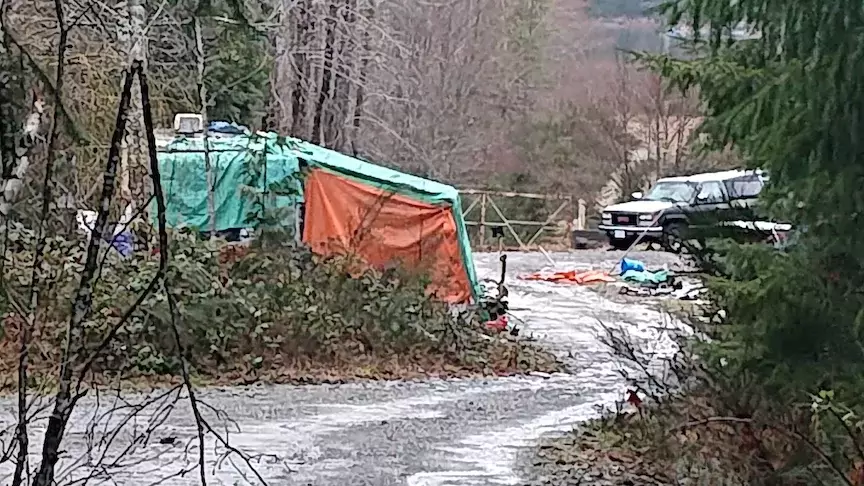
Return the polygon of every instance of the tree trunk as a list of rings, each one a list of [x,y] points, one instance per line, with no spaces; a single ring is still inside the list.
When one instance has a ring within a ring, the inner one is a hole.
[[[359,32],[356,11],[358,7],[357,0],[347,0],[348,7],[345,18],[346,31],[342,48],[341,56],[345,61],[343,81],[337,94],[338,103],[343,109],[339,112],[340,117],[334,120],[334,125],[338,125],[339,136],[335,148],[342,152],[350,152],[354,139],[353,120],[356,114],[357,104],[357,91],[360,82],[359,77],[361,58],[364,54],[360,47],[358,37],[365,34],[365,27],[363,33]]]
[[[356,67],[360,61],[357,57],[358,33],[356,12],[357,6],[357,0],[344,0],[344,8],[339,20],[340,26],[337,56],[338,68],[335,72],[336,82],[333,89],[332,110],[328,122],[330,129],[330,144],[332,148],[344,152],[348,150],[348,141],[350,135],[351,124],[346,122],[352,117],[356,104]]]
[[[0,165],[0,179],[5,180],[10,177],[16,161],[16,141],[21,125],[22,117],[16,107],[16,100],[24,100],[23,73],[19,70],[20,62],[20,53],[13,52],[11,42],[3,26],[9,6],[9,2],[4,2],[0,8],[4,9],[0,13]]]
[[[207,185],[208,205],[208,225],[211,239],[216,236],[215,191],[215,176],[211,162],[211,157],[209,145],[208,114],[208,96],[205,81],[205,66],[206,58],[204,49],[203,36],[200,20],[197,16],[194,20],[194,29],[196,46],[197,68],[197,83],[201,117],[204,128],[203,137],[203,145]]]
[[[332,84],[335,79],[334,73],[335,65],[334,45],[337,27],[336,22],[338,7],[334,2],[324,7],[327,13],[326,17],[320,20],[324,39],[320,75],[321,79],[320,86],[315,105],[313,127],[313,143],[326,146],[325,133],[326,116],[332,95]]]
[[[310,136],[305,125],[309,107],[307,101],[308,95],[305,85],[310,75],[311,63],[309,51],[310,32],[312,31],[314,22],[312,18],[313,11],[312,4],[314,0],[303,0],[297,10],[296,17],[296,36],[298,49],[294,54],[294,64],[293,68],[296,75],[291,99],[292,105],[292,122],[291,134],[296,137],[309,140]]]
[[[271,108],[271,122],[269,128],[279,132],[292,134],[294,115],[294,92],[299,81],[296,68],[296,57],[295,52],[298,46],[298,30],[299,24],[297,20],[298,11],[303,10],[294,6],[293,0],[283,0],[280,16],[280,26],[273,40],[273,44],[275,48],[274,71],[272,75],[271,91],[273,104]]]
[[[372,47],[372,39],[368,29],[364,29],[362,45],[357,56],[359,59],[359,66],[356,93],[352,117],[351,151],[354,156],[358,156],[362,151],[359,141],[359,136],[362,118],[364,111],[366,99],[365,92],[368,78],[369,62]],[[375,17],[376,11],[376,0],[368,0],[369,2],[364,15],[366,23],[371,23]]]
[[[147,202],[152,191],[150,184],[149,172],[145,145],[146,137],[143,126],[143,118],[139,83],[136,78],[133,84],[127,123],[123,141],[120,172],[121,204],[133,206],[133,213]],[[141,0],[127,0],[126,21],[121,23],[123,29],[121,39],[126,41],[127,66],[136,61],[140,62],[143,69],[147,69],[148,42],[145,30],[146,12]],[[141,242],[149,240],[149,224],[132,224]]]
[[[30,163],[29,156],[32,147],[39,137],[43,121],[44,99],[33,89],[29,114],[24,118],[16,106],[21,104],[25,100],[23,55],[13,43],[5,28],[8,17],[9,2],[0,2],[0,68],[0,159],[2,159],[2,172],[0,172],[0,219],[5,220],[19,196]]]
[[[103,177],[103,184],[99,210],[89,242],[80,282],[74,298],[72,313],[67,328],[67,337],[63,351],[57,392],[55,396],[54,407],[44,435],[41,464],[32,486],[50,486],[54,484],[56,464],[59,458],[60,448],[69,418],[80,395],[73,395],[72,384],[74,365],[72,357],[79,352],[81,327],[91,311],[91,301],[94,281],[98,268],[98,256],[102,240],[107,228],[108,215],[114,196],[116,179],[121,157],[121,146],[129,109],[133,82],[141,64],[136,62],[132,70],[127,71],[107,163]]]
[[[303,124],[305,139],[317,144],[320,143],[321,135],[320,130],[316,130],[316,120],[321,93],[324,88],[323,78],[326,68],[325,52],[327,37],[327,21],[328,9],[324,0],[313,0],[311,3],[309,41],[306,45],[312,50],[313,54],[309,67],[308,75],[305,90],[305,118]]]

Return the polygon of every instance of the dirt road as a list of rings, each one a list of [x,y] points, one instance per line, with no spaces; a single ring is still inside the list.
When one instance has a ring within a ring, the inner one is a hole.
[[[596,406],[620,400],[626,387],[616,371],[618,366],[597,338],[599,322],[622,326],[663,354],[673,348],[671,342],[657,326],[660,314],[648,304],[617,304],[588,289],[577,286],[520,281],[516,276],[550,267],[541,254],[511,254],[508,274],[512,313],[524,321],[524,330],[564,359],[573,368],[570,374],[495,379],[356,384],[324,386],[262,386],[206,391],[201,398],[227,414],[233,423],[208,411],[211,422],[226,425],[231,445],[255,457],[253,464],[271,485],[407,485],[414,486],[519,484],[517,461],[521,452],[542,434],[565,430],[596,412]],[[116,465],[98,470],[106,477],[92,480],[87,484],[170,485],[197,484],[195,431],[186,402],[182,401],[155,431],[152,443],[137,447],[132,455]],[[110,399],[101,397],[99,407],[91,396],[74,417],[62,465],[65,472],[61,485],[92,472],[99,454],[83,454],[111,427],[122,419],[120,415],[95,420],[109,405]],[[257,483],[239,458],[218,460],[224,449],[210,440],[207,446],[209,484],[248,484]],[[566,254],[552,254],[558,269],[610,268],[620,254],[606,251],[583,251]],[[495,278],[498,272],[497,254],[478,254],[477,265],[481,277]],[[655,252],[633,255],[654,266],[674,262],[672,256]],[[140,431],[148,422],[161,423],[161,415],[151,407],[135,420]],[[13,401],[0,401],[0,426],[14,421]],[[123,432],[106,456],[112,457],[125,447]],[[41,445],[41,429],[35,429],[31,443]],[[193,469],[183,477],[166,477],[185,468]],[[2,476],[11,472],[9,463],[0,465]]]

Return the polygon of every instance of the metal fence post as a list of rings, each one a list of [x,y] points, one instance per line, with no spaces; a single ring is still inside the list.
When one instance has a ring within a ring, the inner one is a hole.
[[[479,246],[482,250],[485,248],[486,212],[486,202],[487,195],[485,194],[481,194],[480,209],[479,240]]]
[[[578,200],[577,225],[577,230],[585,230],[587,225],[587,207],[586,202],[583,198]]]

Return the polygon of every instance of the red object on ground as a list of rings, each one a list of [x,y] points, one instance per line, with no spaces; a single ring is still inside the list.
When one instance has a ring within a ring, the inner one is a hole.
[[[501,315],[497,319],[488,321],[484,324],[489,329],[497,331],[502,331],[506,330],[508,322],[506,315]]]
[[[627,391],[628,397],[627,395],[626,401],[632,405],[637,408],[641,407],[642,403],[642,401],[639,397],[634,391],[630,390]]]
[[[560,272],[544,275],[537,273],[521,277],[520,278],[524,280],[544,281],[553,282],[567,282],[579,284],[585,284],[605,282],[616,282],[615,278],[611,276],[606,272],[594,270],[579,271],[575,271]]]

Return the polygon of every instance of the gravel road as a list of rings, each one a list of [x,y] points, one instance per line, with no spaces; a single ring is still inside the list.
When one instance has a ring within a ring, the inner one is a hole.
[[[525,322],[522,329],[565,360],[572,370],[567,374],[478,380],[474,379],[303,386],[259,386],[206,390],[200,398],[226,415],[206,409],[204,414],[227,435],[231,445],[253,457],[252,463],[270,485],[400,485],[419,486],[520,484],[518,458],[540,435],[565,430],[596,413],[596,407],[621,399],[625,389],[616,363],[598,340],[599,322],[623,327],[662,354],[675,348],[660,326],[661,316],[650,302],[621,304],[612,302],[596,292],[579,286],[517,280],[518,275],[553,268],[542,254],[515,253],[508,256],[508,283],[512,314]],[[123,397],[124,408],[108,413],[122,403],[116,398],[88,397],[73,418],[61,464],[63,472],[60,484],[68,484],[88,474],[100,473],[87,484],[172,485],[200,484],[195,467],[198,449],[193,421],[185,399],[172,408],[170,397],[147,407],[123,428],[107,451],[100,443],[144,397]],[[219,460],[225,449],[209,436],[206,447],[208,484],[257,484],[243,460],[235,455]],[[559,270],[612,268],[620,253],[588,250],[550,255]],[[498,278],[498,254],[478,254],[476,263],[481,278]],[[657,251],[632,255],[651,266],[675,263],[675,257]],[[133,446],[120,462],[111,464],[138,431],[153,429],[153,440]],[[14,423],[15,404],[7,399],[0,401],[0,428]],[[31,444],[40,445],[44,424],[41,420],[32,431]],[[0,483],[7,484],[12,465],[0,463]],[[182,477],[170,477],[182,469],[192,469]],[[104,452],[103,466],[93,468]],[[34,465],[40,458],[34,454],[31,459]]]

